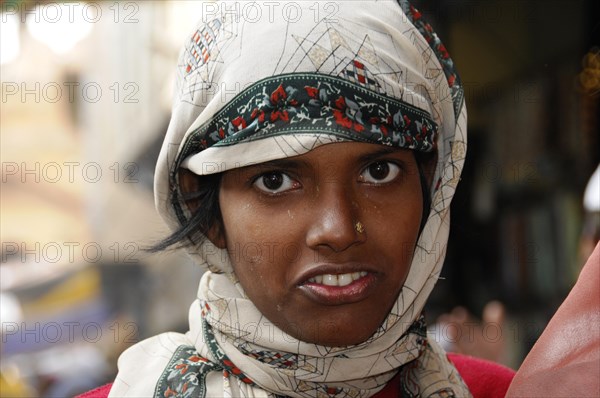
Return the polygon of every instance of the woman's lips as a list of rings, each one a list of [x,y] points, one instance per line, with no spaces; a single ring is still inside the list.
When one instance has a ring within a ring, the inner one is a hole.
[[[298,286],[302,292],[306,294],[310,299],[325,305],[338,305],[354,303],[362,300],[369,296],[375,288],[376,282],[376,274],[365,271],[356,271],[342,274],[320,274],[310,278],[304,283]]]

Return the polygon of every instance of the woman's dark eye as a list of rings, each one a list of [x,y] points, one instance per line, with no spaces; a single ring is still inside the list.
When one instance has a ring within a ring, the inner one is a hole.
[[[389,182],[396,178],[400,172],[399,166],[391,162],[385,161],[379,161],[371,164],[363,170],[360,176],[360,181],[369,183],[374,184],[380,184]]]
[[[269,193],[279,193],[294,188],[297,182],[291,179],[287,174],[280,172],[268,172],[260,176],[255,180],[254,185],[260,190]]]

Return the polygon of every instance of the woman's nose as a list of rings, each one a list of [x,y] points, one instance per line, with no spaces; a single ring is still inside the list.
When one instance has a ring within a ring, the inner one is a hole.
[[[356,244],[363,242],[366,238],[366,233],[363,223],[358,218],[360,212],[359,203],[355,200],[353,191],[338,183],[326,183],[321,188],[319,194],[314,201],[311,219],[306,236],[307,245],[315,250],[328,248],[336,252],[341,252]]]

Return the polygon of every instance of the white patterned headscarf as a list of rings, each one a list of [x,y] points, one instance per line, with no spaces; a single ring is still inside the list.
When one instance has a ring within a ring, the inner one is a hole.
[[[200,175],[218,173],[238,167],[304,154],[318,146],[343,141],[368,142],[425,152],[437,151],[438,160],[431,190],[431,209],[416,246],[409,274],[397,300],[384,322],[367,341],[351,347],[326,347],[299,341],[271,324],[246,296],[234,274],[227,252],[205,241],[190,254],[207,268],[189,314],[189,330],[186,334],[164,333],[136,344],[123,353],[118,361],[119,372],[109,396],[204,397],[372,397],[392,379],[399,374],[402,397],[465,397],[471,394],[441,348],[427,339],[421,311],[442,269],[449,228],[449,206],[461,173],[466,149],[466,115],[462,87],[447,51],[420,13],[404,0],[375,1],[287,2],[206,2],[201,21],[187,41],[180,57],[172,117],[156,170],[155,193],[158,210],[175,231],[189,220],[190,213],[182,198],[178,178],[181,167]]]

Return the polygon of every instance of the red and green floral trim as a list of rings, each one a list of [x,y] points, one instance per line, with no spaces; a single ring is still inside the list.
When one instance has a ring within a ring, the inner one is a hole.
[[[156,386],[155,390],[154,397],[159,398],[179,397],[183,398],[194,397],[206,397],[206,391],[205,379],[208,372],[223,370],[220,366],[207,360],[206,358],[201,357],[193,346],[182,345],[176,349],[169,363],[163,372]]]
[[[234,376],[246,384],[252,385],[256,384],[238,368],[221,349],[212,330],[212,326],[205,320],[206,313],[203,309],[202,317],[204,340],[213,356],[218,363],[223,372],[224,377]],[[209,306],[205,306],[206,309],[210,310]]]
[[[246,384],[254,385],[253,381],[242,372],[225,354],[219,346],[209,324],[203,318],[204,326],[204,338],[216,362],[211,361],[199,355],[195,347],[183,345],[177,348],[167,366],[160,377],[155,389],[154,398],[164,398],[175,397],[186,398],[196,397],[205,398],[207,393],[206,382],[206,377],[209,372],[217,371],[222,373],[224,377],[234,376]]]
[[[331,134],[349,140],[387,145],[424,152],[431,152],[434,148],[438,126],[427,112],[399,100],[376,92],[341,78],[317,73],[294,73],[270,77],[257,82],[239,94],[206,123],[191,133],[180,156],[180,160],[212,146],[224,146],[285,134]]]

